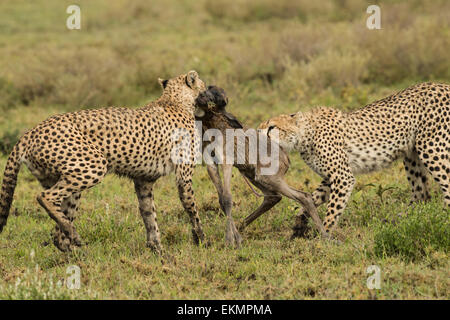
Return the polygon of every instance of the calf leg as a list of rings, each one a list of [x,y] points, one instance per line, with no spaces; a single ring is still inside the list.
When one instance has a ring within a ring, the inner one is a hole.
[[[272,192],[266,189],[261,189],[261,187],[260,186],[261,192],[262,190],[264,194],[264,198],[262,203],[261,204],[255,211],[245,218],[243,223],[242,223],[239,228],[241,232],[242,231],[255,220],[260,216],[269,210],[279,202],[282,198],[283,197],[274,192]]]
[[[319,216],[318,215],[316,207],[310,195],[307,193],[291,188],[286,182],[283,178],[274,176],[272,179],[264,181],[266,184],[270,182],[270,189],[276,191],[280,194],[296,201],[300,203],[305,209],[308,214],[313,220],[317,229],[318,229],[321,235],[328,238],[329,236],[326,231]]]
[[[218,166],[219,165],[216,164],[212,165],[207,165],[207,171],[209,176],[215,187],[218,194],[219,199],[219,203],[222,210],[225,213],[224,201],[223,196],[223,190],[221,178],[219,172]]]
[[[223,203],[227,219],[226,237],[226,243],[229,245],[235,245],[239,247],[242,241],[242,238],[237,229],[234,221],[232,215],[232,204],[233,206],[232,200],[231,187],[232,169],[232,165],[228,164],[223,164],[222,167],[224,180],[223,199]]]
[[[222,165],[224,180],[224,185],[223,187],[217,164],[212,165],[207,165],[207,170],[210,177],[218,193],[220,206],[223,211],[227,217],[227,221],[226,234],[225,238],[228,245],[234,245],[239,246],[242,241],[242,238],[237,229],[232,216],[232,199],[231,188],[232,166],[227,164]]]

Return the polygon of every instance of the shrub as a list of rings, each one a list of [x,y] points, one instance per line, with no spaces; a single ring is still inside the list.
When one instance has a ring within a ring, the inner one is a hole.
[[[389,256],[398,255],[409,261],[419,259],[427,255],[431,250],[448,252],[450,248],[450,220],[449,211],[440,207],[435,203],[429,203],[425,205],[420,205],[415,208],[405,217],[399,218],[396,223],[391,223],[387,222],[381,223],[377,226],[374,241],[374,254],[380,257],[385,255]]]
[[[12,129],[14,130],[4,132],[0,139],[0,154],[2,154],[9,155],[19,138],[19,130],[17,129]]]
[[[410,79],[418,79],[425,80],[438,78],[447,79],[450,75],[448,66],[450,62],[448,54],[450,47],[450,39],[447,33],[449,23],[439,19],[434,20],[426,19],[418,19],[407,28],[402,29],[395,25],[379,32],[371,32],[366,30],[360,34],[361,40],[360,44],[370,55],[368,67],[370,75],[367,80],[380,82],[384,84],[390,84]]]
[[[16,88],[12,82],[0,77],[0,110],[4,110],[8,108],[11,108],[20,103],[20,96]]]
[[[19,91],[23,103],[26,105],[36,102],[73,106],[77,108],[81,106],[89,106],[110,105],[126,99],[122,95],[124,91],[127,75],[124,71],[124,65],[111,50],[102,50],[101,54],[95,49],[85,48],[75,52],[61,50],[57,51],[50,49],[44,53],[39,53],[34,57],[30,57],[14,74],[13,79]]]
[[[313,20],[322,21],[334,21],[351,20],[360,15],[367,6],[364,0],[340,0],[322,1],[298,0],[294,1],[290,0],[280,0],[276,1],[270,0],[237,0],[232,2],[224,0],[216,0],[212,6],[208,1],[205,7],[207,12],[215,19],[227,19],[231,21],[249,22],[262,21],[270,19],[298,19],[305,22]]]
[[[359,85],[367,76],[367,70],[366,65],[369,57],[366,54],[357,52],[356,50],[348,49],[343,52],[339,50],[327,51],[322,54],[315,57],[310,62],[294,63],[289,59],[286,60],[284,76],[279,89],[284,93],[286,97],[295,100],[309,99],[314,95],[330,89],[339,91],[346,87],[353,87]]]

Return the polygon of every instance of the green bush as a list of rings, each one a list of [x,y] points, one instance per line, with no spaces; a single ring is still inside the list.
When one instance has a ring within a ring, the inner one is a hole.
[[[12,149],[17,142],[19,138],[19,130],[17,129],[12,129],[14,130],[6,131],[4,132],[0,139],[0,154],[9,155],[12,150]]]
[[[5,109],[14,107],[16,104],[20,103],[20,96],[16,88],[12,82],[0,77],[0,110],[5,110]]]
[[[448,252],[450,248],[450,221],[449,210],[443,209],[437,204],[430,203],[425,205],[416,207],[405,217],[400,218],[394,222],[385,222],[381,223],[376,227],[376,231],[374,239],[374,253],[378,256],[389,256],[398,255],[409,261],[416,260],[425,257],[429,251],[441,251]]]
[[[304,22],[313,20],[324,21],[330,20],[333,21],[352,20],[359,16],[367,6],[364,0],[334,0],[317,2],[306,0],[280,0],[276,1],[270,0],[237,0],[232,2],[224,0],[216,0],[212,6],[209,2],[206,2],[205,8],[212,18],[222,20],[226,19],[235,22],[242,22],[247,23],[261,21],[266,21],[272,19],[297,19]]]

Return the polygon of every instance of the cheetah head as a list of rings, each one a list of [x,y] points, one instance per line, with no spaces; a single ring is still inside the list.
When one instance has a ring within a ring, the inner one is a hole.
[[[289,115],[281,115],[273,118],[260,124],[258,129],[267,134],[270,138],[276,142],[285,150],[289,152],[298,148],[306,142],[304,140],[309,129],[309,125],[307,120],[301,112],[300,112]]]
[[[187,73],[174,78],[168,80],[158,79],[159,82],[163,89],[163,93],[161,99],[169,102],[172,104],[182,105],[185,108],[193,112],[195,111],[195,101],[201,92],[205,91],[206,87],[203,81],[199,77],[197,72],[192,70]]]

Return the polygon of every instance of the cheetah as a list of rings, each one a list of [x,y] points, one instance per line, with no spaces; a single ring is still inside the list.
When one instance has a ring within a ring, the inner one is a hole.
[[[86,110],[52,116],[24,134],[13,148],[6,164],[0,195],[0,233],[6,224],[21,164],[24,163],[41,184],[45,190],[37,196],[38,202],[56,223],[53,239],[55,246],[62,251],[69,251],[75,246],[81,246],[81,240],[73,224],[81,192],[100,183],[107,173],[113,173],[133,180],[139,204],[139,208],[146,230],[147,246],[158,254],[162,251],[154,201],[153,187],[157,179],[174,171],[180,199],[185,210],[189,214],[194,242],[204,242],[204,236],[195,201],[192,186],[192,178],[195,165],[194,161],[175,161],[171,150],[179,141],[174,138],[174,133],[177,129],[184,130],[192,138],[179,149],[193,159],[195,144],[195,100],[201,91],[205,91],[205,85],[194,70],[169,80],[158,79],[164,92],[158,99],[140,108],[135,109],[114,107]]]
[[[272,129],[278,129],[280,145],[287,150],[297,150],[306,164],[322,177],[322,183],[313,193],[313,199],[316,207],[328,201],[324,224],[327,234],[331,232],[345,208],[353,188],[356,174],[370,172],[386,167],[398,158],[403,158],[406,175],[412,190],[411,203],[430,199],[427,187],[427,171],[441,187],[445,204],[450,206],[450,138],[449,134],[450,116],[450,85],[438,83],[421,83],[407,88],[399,92],[350,113],[345,113],[335,109],[326,107],[319,107],[308,112],[300,112],[288,115],[280,115],[261,124],[259,128],[271,136]],[[296,227],[300,227],[299,219]]]
[[[265,165],[261,163],[260,159],[256,159],[256,164],[250,161],[248,138],[246,138],[245,150],[237,148],[237,140],[234,141],[234,160],[232,164],[222,163],[223,185],[219,170],[219,159],[225,156],[214,154],[215,162],[207,165],[207,171],[218,193],[220,207],[227,217],[226,244],[240,246],[242,239],[234,223],[231,213],[233,203],[232,201],[231,186],[232,166],[236,167],[243,176],[255,186],[262,191],[264,198],[263,202],[255,211],[245,218],[239,229],[242,231],[257,218],[281,201],[283,195],[300,203],[308,214],[312,218],[322,235],[327,236],[310,194],[291,188],[283,178],[290,167],[290,161],[288,155],[280,147],[278,155],[277,169],[275,173],[270,175],[260,174],[260,168]],[[227,135],[226,130],[249,130],[236,117],[225,110],[228,100],[224,90],[215,86],[208,86],[208,89],[200,94],[196,101],[197,108],[196,119],[202,123],[202,129],[206,132],[212,128],[220,131],[223,141],[222,150],[214,150],[226,154]],[[237,162],[238,153],[242,151],[246,154],[241,157],[246,160],[242,163]],[[211,140],[205,139],[203,143],[203,150],[211,144]],[[268,144],[270,146],[270,139],[266,139]]]

